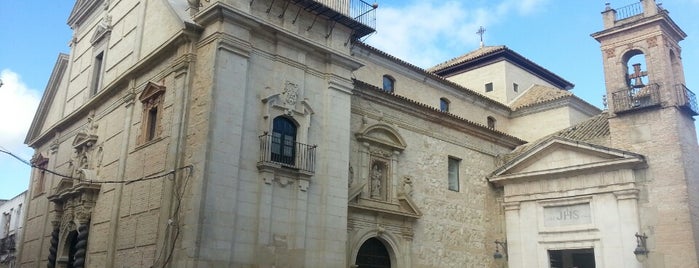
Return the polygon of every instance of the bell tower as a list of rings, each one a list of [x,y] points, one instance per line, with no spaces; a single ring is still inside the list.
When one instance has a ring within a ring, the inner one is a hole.
[[[619,8],[612,8],[608,3],[603,13],[604,29],[591,35],[601,44],[606,87],[610,134],[612,146],[644,155],[649,166],[636,172],[636,186],[639,191],[638,203],[640,230],[624,230],[623,235],[634,240],[634,232],[645,233],[648,237],[648,251],[644,267],[699,267],[699,151],[693,117],[699,113],[695,96],[685,84],[680,43],[687,35],[669,16],[669,12],[653,0],[640,0],[640,2]]]

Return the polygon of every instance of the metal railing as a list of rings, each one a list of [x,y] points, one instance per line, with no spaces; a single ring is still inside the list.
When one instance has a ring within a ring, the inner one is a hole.
[[[678,102],[678,107],[682,108],[694,116],[699,114],[699,108],[697,104],[696,95],[691,91],[683,84],[677,84],[675,86]]]
[[[12,234],[5,238],[0,239],[0,254],[6,254],[10,252],[15,251],[16,246],[15,235],[16,234]]]
[[[376,29],[376,13],[375,11],[378,6],[377,4],[370,4],[362,0],[350,0],[350,16],[355,20],[363,24],[372,28],[372,29]]]
[[[285,145],[281,139],[269,134],[260,135],[260,163],[274,164],[289,168],[310,172],[315,172],[315,153],[316,145],[311,145],[295,142],[293,144]]]
[[[636,3],[632,4],[618,8],[615,9],[616,13],[616,21],[621,20],[638,15],[643,13],[643,9],[641,1]]]
[[[617,113],[649,107],[660,105],[660,86],[657,84],[651,84],[641,88],[637,88],[625,89],[612,93],[612,100],[614,112]]]

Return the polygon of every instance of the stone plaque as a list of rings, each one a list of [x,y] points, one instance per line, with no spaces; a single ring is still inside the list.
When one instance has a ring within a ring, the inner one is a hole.
[[[591,216],[591,212],[589,203],[584,203],[580,204],[559,206],[544,207],[544,227],[553,227],[577,225],[592,224]]]

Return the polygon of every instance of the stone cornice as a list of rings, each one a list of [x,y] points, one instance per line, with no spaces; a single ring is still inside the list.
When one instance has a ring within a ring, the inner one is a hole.
[[[80,24],[98,7],[105,1],[103,0],[77,0],[68,18],[67,23],[71,28],[75,29],[75,25],[76,26]]]
[[[512,112],[510,118],[515,118],[537,113],[549,110],[567,106],[574,108],[588,116],[593,116],[598,114],[602,112],[600,109],[577,97],[577,96],[572,95],[557,99],[535,104],[520,108]]]
[[[652,16],[646,17],[636,20],[630,21],[626,23],[607,29],[591,34],[591,38],[592,37],[599,41],[614,35],[627,29],[631,27],[638,27],[647,26],[655,23],[659,23],[660,25],[668,30],[668,32],[672,33],[673,38],[678,42],[684,39],[687,35],[669,16],[667,10],[662,10],[657,14]]]
[[[468,120],[449,113],[442,112],[429,106],[401,96],[386,92],[374,86],[359,80],[354,80],[355,84],[354,95],[386,106],[395,109],[400,110],[410,115],[443,125],[474,136],[478,138],[492,142],[498,145],[513,149],[516,147],[525,143],[525,141],[503,132],[488,128],[488,127]]]

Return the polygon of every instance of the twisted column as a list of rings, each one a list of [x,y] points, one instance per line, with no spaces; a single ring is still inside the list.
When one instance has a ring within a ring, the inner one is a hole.
[[[56,263],[57,255],[57,249],[59,241],[59,227],[56,223],[53,227],[53,230],[51,234],[50,246],[49,251],[48,262],[47,267],[50,268],[54,268]]]
[[[88,235],[89,233],[89,229],[87,224],[81,224],[78,228],[78,233],[77,237],[76,250],[73,265],[74,268],[84,268],[87,244]]]

